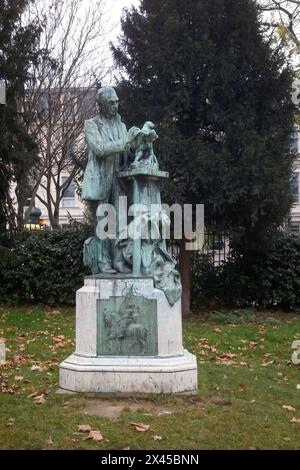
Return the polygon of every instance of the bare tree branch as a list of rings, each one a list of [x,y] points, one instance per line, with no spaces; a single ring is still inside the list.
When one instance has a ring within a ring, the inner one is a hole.
[[[296,54],[300,54],[300,0],[257,0],[259,8],[263,15],[263,20],[262,25],[272,28],[273,33],[277,34],[277,36],[292,53]]]
[[[26,99],[23,105],[26,110],[34,113],[35,117],[34,124],[30,130],[38,143],[40,156],[39,163],[31,175],[34,182],[31,195],[31,207],[36,197],[47,209],[52,228],[59,226],[59,210],[64,191],[82,171],[82,165],[75,165],[76,158],[80,159],[84,152],[83,122],[95,113],[95,89],[108,75],[110,68],[106,66],[108,54],[108,34],[111,30],[106,16],[109,0],[54,0],[50,5],[42,0],[38,0],[31,5],[30,18],[35,17],[43,21],[44,29],[40,41],[40,48],[46,52],[33,70],[32,83],[28,89]],[[62,183],[61,176],[64,171],[68,178]]]

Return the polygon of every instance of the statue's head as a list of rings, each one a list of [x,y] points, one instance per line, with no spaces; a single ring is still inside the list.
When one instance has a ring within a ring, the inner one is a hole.
[[[96,100],[99,106],[101,113],[107,118],[111,119],[117,115],[118,109],[119,100],[114,88],[107,86],[98,89],[97,91]]]

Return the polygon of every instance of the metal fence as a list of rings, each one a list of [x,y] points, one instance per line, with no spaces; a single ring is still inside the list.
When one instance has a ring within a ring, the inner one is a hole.
[[[229,237],[225,234],[219,234],[212,232],[207,231],[205,234],[203,247],[196,252],[203,254],[209,255],[212,259],[214,266],[219,266],[230,259],[231,254],[230,241]],[[168,249],[169,253],[176,262],[179,262],[180,246],[180,242],[176,240],[170,240],[168,244]],[[194,250],[192,253],[196,253]]]

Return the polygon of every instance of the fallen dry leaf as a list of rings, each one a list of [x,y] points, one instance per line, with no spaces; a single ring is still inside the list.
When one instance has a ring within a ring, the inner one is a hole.
[[[238,392],[244,392],[246,389],[246,385],[242,383],[240,384],[239,384],[238,388]]]
[[[268,367],[266,366],[274,364],[274,361],[263,362],[265,361],[263,360],[262,366],[264,367]]]
[[[137,431],[141,432],[145,432],[149,430],[150,429],[150,425],[146,425],[142,423],[132,423],[134,422],[130,423],[130,425],[134,427],[136,430]]]
[[[238,355],[233,353],[221,353],[219,357],[223,359],[223,358],[227,358],[231,359],[237,357],[238,357]]]
[[[35,404],[41,405],[46,403],[46,400],[44,395],[40,395],[39,397],[38,395],[34,401]]]
[[[14,359],[15,361],[16,362],[25,363],[29,361],[30,357],[31,356],[25,355],[17,355],[17,357],[16,355]]]
[[[300,423],[300,419],[299,419],[295,417],[293,417],[289,422],[293,424],[299,424]]]
[[[208,353],[206,351],[202,350],[201,349],[198,353],[198,355],[205,356],[207,356]]]
[[[6,426],[13,426],[15,423],[16,419],[14,418],[9,418],[6,424]]]
[[[97,441],[99,442],[103,440],[103,436],[102,435],[100,432],[101,431],[90,431],[89,435],[84,439],[88,440],[92,440]]]
[[[55,310],[55,309],[50,312],[52,315],[57,315],[61,313],[60,310]]]
[[[54,444],[51,436],[50,435],[46,442],[47,445],[53,445]]]
[[[297,410],[293,407],[289,405],[283,405],[282,408],[288,411],[295,411]]]
[[[300,390],[300,383],[299,385],[298,383],[296,388],[299,390]]]
[[[15,376],[14,380],[17,381],[23,381],[24,379],[24,377],[22,376]]]
[[[159,412],[158,415],[159,416],[166,415],[170,415],[174,413],[173,411],[167,410],[163,410]]]
[[[36,398],[34,400],[34,404],[37,405],[44,405],[46,403],[45,394],[43,393],[40,395],[36,396]],[[34,394],[33,395],[34,397]]]
[[[45,370],[44,367],[40,366],[35,364],[35,366],[34,364],[31,368],[31,371],[37,371],[41,372]]]
[[[63,335],[57,335],[59,336],[54,336],[53,339],[54,342],[58,342],[58,343],[62,342],[65,338],[65,336]]]
[[[86,433],[90,433],[92,430],[91,426],[88,424],[81,424],[83,425],[78,425],[78,431],[81,432]]]
[[[220,357],[217,357],[216,360],[218,364],[227,365],[238,365],[238,362],[234,361],[235,360],[224,359]]]

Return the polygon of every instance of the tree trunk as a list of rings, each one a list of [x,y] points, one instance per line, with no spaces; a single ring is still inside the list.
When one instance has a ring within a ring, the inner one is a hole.
[[[52,225],[52,229],[56,229],[60,228],[59,219],[60,211],[59,202],[55,204],[55,206],[53,214]]]
[[[191,313],[190,308],[191,287],[190,266],[190,252],[186,250],[185,246],[186,240],[183,238],[180,245],[179,262],[179,268],[181,276],[182,288],[182,315],[187,316]]]
[[[18,186],[19,186],[17,182],[17,187],[15,192],[17,199],[17,208],[18,206],[17,215],[17,224],[18,228],[23,228],[24,222],[24,218],[23,214],[24,210],[24,198],[23,194],[19,190]]]

